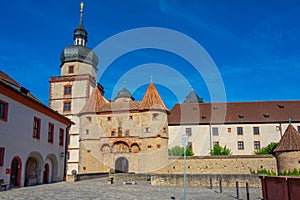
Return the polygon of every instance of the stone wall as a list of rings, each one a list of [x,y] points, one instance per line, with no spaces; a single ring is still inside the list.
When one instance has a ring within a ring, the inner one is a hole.
[[[236,181],[238,181],[240,187],[244,187],[246,186],[246,182],[248,182],[249,186],[253,188],[257,188],[261,187],[261,182],[258,175],[248,174],[231,174],[227,175],[223,174],[187,174],[187,178],[186,181],[187,187],[210,187],[210,180],[211,178],[212,187],[219,187],[220,181],[221,179],[222,181],[222,187],[235,187],[236,185]],[[183,187],[184,183],[184,178],[183,174],[160,174],[158,175],[151,175],[151,185],[156,186],[178,186]]]
[[[212,156],[196,157],[198,156],[191,157],[187,157],[186,164],[186,170],[187,174],[251,174],[250,170],[255,171],[264,169],[267,170],[277,172],[276,161],[275,157],[271,155],[252,155],[250,156],[245,155],[241,156]],[[165,167],[153,172],[157,174],[183,174],[184,168],[183,170],[184,162],[183,157],[169,157],[170,164]]]

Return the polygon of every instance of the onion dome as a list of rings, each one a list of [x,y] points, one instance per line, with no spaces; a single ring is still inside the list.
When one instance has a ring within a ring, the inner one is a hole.
[[[130,91],[128,91],[125,87],[120,91],[119,91],[116,98],[114,99],[123,98],[129,98],[133,100],[134,100],[134,99],[131,94]]]
[[[73,46],[69,46],[64,49],[60,56],[61,64],[62,62],[61,66],[66,62],[81,62],[85,63],[90,64],[95,68],[97,67],[98,63],[98,58],[96,54],[94,53],[92,49],[86,47],[87,40],[87,36],[88,34],[83,25],[83,6],[84,6],[83,2],[81,2],[80,7],[80,19],[78,27],[74,30],[74,36],[73,41],[74,39],[74,44]]]

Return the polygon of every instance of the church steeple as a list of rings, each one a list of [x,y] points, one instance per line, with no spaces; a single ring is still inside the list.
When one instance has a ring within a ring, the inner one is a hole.
[[[78,27],[74,30],[74,45],[79,46],[86,46],[87,40],[87,34],[88,34],[83,25],[83,10],[84,4],[82,1],[80,4],[80,19]]]

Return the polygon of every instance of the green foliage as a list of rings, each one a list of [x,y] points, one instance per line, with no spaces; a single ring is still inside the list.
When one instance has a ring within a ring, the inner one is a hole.
[[[226,155],[230,155],[232,154],[230,149],[226,147],[226,145],[223,147],[218,144],[217,144],[213,146],[215,147],[211,150],[210,154],[211,156]]]
[[[278,175],[285,176],[300,176],[300,169],[294,169],[293,171],[289,171],[282,173],[281,173]]]
[[[265,147],[255,150],[254,154],[255,153],[257,155],[268,154],[272,154],[274,149],[277,147],[278,143],[272,142],[266,147]]]
[[[250,169],[250,173],[253,174],[264,174],[270,176],[276,176],[276,172],[264,169],[258,170],[257,171],[253,170]]]
[[[168,149],[169,155],[170,156],[184,156],[184,147],[176,146],[170,149]],[[187,147],[186,150],[186,156],[192,156],[194,155],[193,151],[191,147]]]

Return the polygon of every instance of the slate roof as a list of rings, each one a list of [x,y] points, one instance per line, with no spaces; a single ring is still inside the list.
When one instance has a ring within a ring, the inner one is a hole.
[[[293,122],[300,122],[300,101],[267,101],[263,102],[243,102],[221,103],[190,103],[176,104],[172,109],[168,117],[169,125],[190,124],[198,124],[221,123],[261,123],[288,122],[288,119],[291,118]]]
[[[203,103],[203,99],[198,96],[194,91],[193,89],[188,95],[188,96],[185,97],[184,103]]]
[[[276,148],[275,148],[273,152],[278,152],[295,151],[300,151],[300,135],[296,129],[290,124],[287,128],[283,136],[279,142],[279,143]]]

